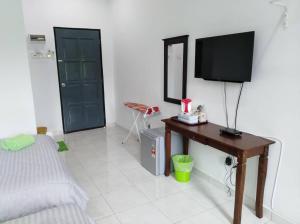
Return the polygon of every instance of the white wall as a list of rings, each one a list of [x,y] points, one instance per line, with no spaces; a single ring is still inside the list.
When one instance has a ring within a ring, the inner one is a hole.
[[[0,2],[0,25],[1,29],[0,42],[0,138],[22,133],[35,133],[35,123],[34,108],[32,96],[32,92],[26,46],[25,39],[25,32],[22,11],[21,0],[4,0]]]
[[[105,101],[107,125],[115,121],[115,110],[114,77],[113,48],[113,43],[111,21],[110,15],[109,0],[79,0],[75,1],[71,0],[66,0],[62,1],[58,0],[47,1],[35,0],[23,0],[23,6],[25,21],[25,25],[27,34],[45,34],[47,40],[45,45],[28,43],[29,52],[36,49],[49,50],[47,49],[55,50],[55,45],[53,27],[95,28],[96,29],[101,29],[102,39],[102,51],[104,75]],[[56,60],[34,59],[30,58],[30,65],[34,95],[35,111],[38,125],[47,126],[49,131],[56,135],[61,134],[63,130],[62,123],[61,111]]]
[[[166,117],[178,113],[180,109],[178,106],[163,102],[163,38],[189,34],[190,38],[189,47],[188,80],[187,96],[193,99],[194,105],[205,104],[209,121],[225,125],[223,94],[222,83],[205,81],[200,79],[195,79],[193,75],[194,68],[195,42],[196,38],[254,30],[256,31],[256,37],[253,79],[252,83],[246,83],[241,102],[238,125],[238,129],[263,136],[271,136],[281,139],[284,144],[284,151],[274,204],[275,211],[281,216],[295,223],[300,223],[300,180],[299,175],[300,165],[298,161],[300,157],[299,128],[300,122],[300,108],[299,104],[300,92],[299,60],[300,56],[300,2],[296,0],[290,0],[290,28],[284,31],[281,26],[276,30],[282,12],[280,8],[269,4],[268,0],[254,0],[248,1],[234,0],[230,1],[212,0],[191,0],[187,1],[177,0],[113,0],[113,10],[115,22],[115,67],[117,98],[117,123],[128,128],[131,116],[122,104],[126,101],[135,101],[152,105],[159,105],[162,110],[162,116]],[[196,167],[219,181],[223,181],[225,173],[224,164],[225,154],[196,143],[191,143],[191,152],[196,162]],[[267,180],[265,198],[265,206],[269,207],[270,203],[279,151],[279,143],[270,148],[269,174]],[[250,197],[255,198],[257,167],[257,159],[251,159],[248,164],[246,191]],[[237,84],[231,84],[228,88],[229,109],[232,125],[238,88]],[[161,124],[157,118],[154,125],[160,126]]]

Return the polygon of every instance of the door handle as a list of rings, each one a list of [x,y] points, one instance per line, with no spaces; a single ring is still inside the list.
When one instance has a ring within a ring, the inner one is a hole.
[[[61,87],[64,87],[62,88],[66,87],[66,84],[65,83],[61,83]]]

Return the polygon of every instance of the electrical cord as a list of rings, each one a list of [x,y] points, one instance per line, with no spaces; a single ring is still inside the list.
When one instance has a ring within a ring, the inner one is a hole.
[[[280,167],[282,158],[283,150],[283,143],[280,139],[273,137],[264,137],[266,138],[277,141],[280,145],[279,159],[278,162],[276,170],[276,174],[273,188],[272,192],[271,203],[271,210],[274,211],[274,200],[277,188],[278,177],[279,175]]]
[[[227,189],[227,193],[228,197],[231,197],[232,195],[232,191],[229,185],[228,181],[228,177],[229,175],[230,177],[229,172],[231,172],[231,171],[227,169],[227,166],[225,162],[224,164],[226,172],[224,179],[225,184]]]
[[[229,127],[228,114],[227,99],[227,87],[226,89],[227,85],[226,87],[226,82],[224,82],[224,93],[225,105],[225,109],[226,123],[228,129]]]
[[[225,81],[224,84],[223,88],[224,94],[225,107],[225,111],[226,123],[228,129],[229,127],[229,118],[228,114],[227,97],[227,86]],[[242,83],[240,89],[238,98],[235,112],[235,117],[234,128],[236,131],[237,125],[237,123],[238,111],[241,97],[244,85],[244,83]]]
[[[238,99],[235,113],[235,123],[234,128],[236,131],[237,123],[238,112],[240,100],[242,93],[244,85],[244,83],[242,83],[241,86]]]
[[[271,203],[271,209],[274,213],[275,212],[274,207],[274,199],[276,194],[278,178],[279,174],[280,168],[283,152],[283,143],[281,140],[274,137],[264,137],[269,139],[274,140],[280,143],[280,150],[278,164],[276,170],[276,175],[272,192]],[[283,18],[282,16],[274,29],[268,42],[264,49],[262,54],[254,65],[253,67],[253,71],[257,71],[256,70],[260,65],[260,63],[264,60],[262,60],[264,57],[267,50],[268,49],[277,33],[280,26],[282,22],[282,18]],[[224,93],[226,89],[226,85],[224,82]],[[226,174],[227,176],[227,168],[225,163]],[[231,190],[229,186],[228,187],[231,195]],[[227,108],[227,102],[226,104],[226,110]],[[227,187],[227,182],[226,185]]]
[[[229,170],[225,162],[224,164],[226,172],[224,179],[225,185],[226,183],[227,193],[230,198],[232,195],[232,191],[230,187],[230,185],[233,187],[235,187],[235,183],[234,185],[232,178],[233,174],[233,168],[234,170],[237,166],[237,164],[233,156],[230,156],[233,162]],[[225,107],[225,111],[226,123],[228,129],[229,127],[228,108],[227,105],[227,86],[225,81],[224,84],[224,95]],[[236,131],[237,123],[238,111],[241,97],[244,85],[244,83],[242,83],[240,89],[236,107],[235,114],[235,119],[234,128]]]
[[[277,141],[280,145],[280,149],[278,163],[276,169],[276,174],[274,184],[272,191],[271,202],[271,210],[274,211],[274,199],[276,194],[278,178],[279,174],[280,168],[283,152],[283,143],[280,139],[273,137],[264,137],[266,138]],[[237,167],[237,163],[234,158],[235,157],[231,156],[232,160],[234,161],[231,167],[230,166],[230,170],[228,170],[226,165],[224,162],[226,172],[224,180],[226,185],[228,197],[229,196],[233,195],[230,187],[228,183],[228,177],[230,181],[230,185],[235,186],[235,184],[233,184],[232,177],[233,173],[233,169]]]
[[[236,162],[234,157],[232,156],[231,156],[233,163],[231,168],[230,183],[231,185],[235,187],[235,183],[233,183],[232,178],[233,173],[233,169],[237,168],[237,162]]]
[[[235,187],[235,185],[232,180],[233,172],[233,171],[237,166],[237,164],[233,156],[230,156],[232,160],[233,163],[231,165],[229,169],[228,168],[227,164],[226,166],[226,161],[224,164],[226,172],[224,179],[225,184],[227,189],[227,193],[230,198],[232,195],[232,190],[230,186]]]

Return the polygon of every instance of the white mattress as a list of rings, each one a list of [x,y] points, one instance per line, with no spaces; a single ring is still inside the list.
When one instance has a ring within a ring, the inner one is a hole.
[[[37,136],[35,144],[27,148],[17,152],[8,152],[0,149],[0,223],[8,220],[13,219],[37,212],[46,209],[66,204],[77,204],[80,208],[84,210],[88,199],[84,191],[77,185],[69,174],[65,165],[60,158],[57,151],[58,146],[54,140],[47,136]]]
[[[20,218],[3,223],[5,224],[94,224],[94,223],[91,219],[86,216],[78,206],[74,205],[66,205],[62,206],[50,209],[44,210],[40,212]]]

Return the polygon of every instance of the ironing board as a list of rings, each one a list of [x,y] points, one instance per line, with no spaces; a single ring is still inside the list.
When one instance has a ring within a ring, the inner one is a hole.
[[[147,124],[148,118],[152,117],[160,113],[160,110],[158,106],[148,106],[143,104],[130,102],[127,102],[123,104],[132,111],[133,121],[133,123],[129,131],[129,132],[122,142],[122,144],[125,144],[135,128],[137,133],[139,142],[141,142],[139,126],[138,125],[138,121],[140,117],[141,116],[142,116],[144,127],[145,130],[147,128]]]

